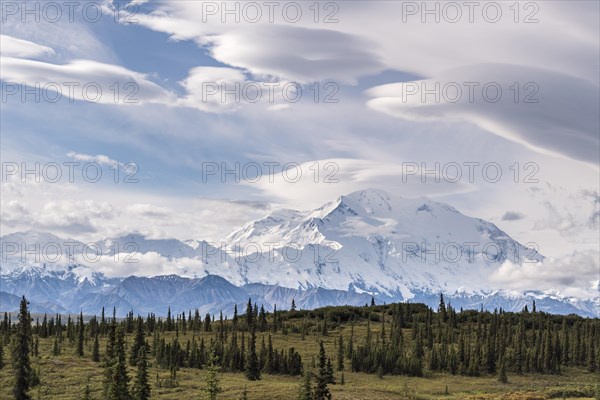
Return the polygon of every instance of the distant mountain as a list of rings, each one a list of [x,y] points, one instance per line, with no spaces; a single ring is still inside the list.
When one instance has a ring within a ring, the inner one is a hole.
[[[535,299],[539,310],[557,313],[576,313],[587,316],[599,315],[600,300],[583,300],[540,291],[518,292],[488,287],[489,275],[504,262],[544,261],[542,255],[523,246],[493,224],[483,220],[465,216],[451,206],[426,199],[407,199],[394,197],[380,190],[365,190],[343,196],[312,211],[278,210],[229,234],[218,244],[200,240],[150,239],[138,234],[103,240],[89,245],[43,233],[27,232],[2,237],[0,288],[4,294],[0,310],[13,310],[16,296],[24,295],[41,307],[61,309],[71,312],[97,313],[103,308],[116,307],[119,315],[131,310],[142,313],[151,312],[164,316],[169,305],[177,312],[198,308],[202,313],[232,312],[234,305],[243,306],[249,297],[268,308],[288,308],[293,298],[300,309],[343,304],[362,305],[374,297],[379,302],[405,301],[420,302],[436,306],[441,292],[455,307],[518,310]],[[94,264],[68,262],[75,248],[101,250],[102,254],[127,253],[155,253],[176,266],[180,275],[146,277],[124,276],[109,278],[93,269]],[[53,248],[51,243],[76,242],[76,247],[63,246],[57,251],[63,255],[59,263],[45,257],[37,262],[15,251],[15,246]]]
[[[321,287],[329,289],[362,291],[402,299],[411,299],[416,291],[425,291],[451,293],[461,289],[477,293],[487,289],[484,285],[491,271],[507,260],[520,263],[525,260],[542,261],[544,257],[534,250],[528,249],[511,238],[492,223],[463,215],[451,206],[426,199],[408,199],[393,197],[380,190],[365,190],[343,196],[311,212],[284,210],[277,211],[260,220],[252,222],[225,238],[226,247],[231,250],[260,248],[260,253],[243,254],[240,260],[244,280],[295,288]],[[270,251],[267,242],[275,249]]]

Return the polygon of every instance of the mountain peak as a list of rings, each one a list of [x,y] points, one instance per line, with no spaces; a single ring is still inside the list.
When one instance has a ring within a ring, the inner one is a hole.
[[[382,190],[370,188],[369,189],[357,191],[340,197],[338,201],[347,205],[351,209],[358,213],[362,213],[363,212],[369,215],[390,215],[392,211],[392,196],[388,193]]]

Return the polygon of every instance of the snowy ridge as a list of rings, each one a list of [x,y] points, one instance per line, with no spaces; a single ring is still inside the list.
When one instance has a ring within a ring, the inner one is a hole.
[[[264,253],[261,258],[252,253],[241,259],[248,282],[259,282],[297,288],[320,287],[339,290],[358,289],[376,294],[394,295],[401,294],[403,298],[410,298],[412,290],[452,293],[460,288],[477,292],[488,288],[482,287],[491,269],[507,260],[521,262],[526,259],[541,261],[544,257],[532,250],[527,249],[489,222],[465,216],[450,206],[425,199],[409,199],[395,198],[380,190],[366,190],[343,196],[307,214],[297,213],[287,219],[273,214],[249,224],[225,238],[228,248],[243,248],[251,237],[277,244],[274,252]],[[298,259],[290,255],[292,246],[301,250]]]
[[[228,309],[242,296],[258,296],[267,307],[295,298],[307,307],[330,304],[364,304],[363,300],[372,296],[382,301],[413,301],[435,305],[440,292],[451,298],[456,306],[517,309],[535,298],[540,308],[550,312],[598,315],[600,299],[586,300],[566,297],[556,292],[522,292],[499,290],[487,284],[490,274],[507,260],[517,263],[529,260],[542,261],[543,256],[515,241],[493,224],[483,220],[466,216],[451,206],[424,198],[410,199],[394,197],[380,190],[369,189],[342,196],[312,211],[277,210],[230,233],[218,244],[200,240],[150,239],[138,234],[103,240],[95,245],[107,254],[122,253],[155,254],[176,265],[179,276],[133,277],[108,278],[94,271],[93,264],[75,263],[23,262],[4,242],[32,244],[65,241],[53,235],[31,232],[2,236],[1,292],[13,295],[32,294],[36,303],[55,301],[56,306],[69,310],[79,303],[92,311],[105,302],[119,303],[121,307],[156,312],[166,304],[183,305],[184,300],[197,306]],[[158,304],[149,308],[147,302]]]

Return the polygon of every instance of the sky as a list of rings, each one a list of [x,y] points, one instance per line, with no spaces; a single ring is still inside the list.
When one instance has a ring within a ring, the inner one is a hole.
[[[278,208],[311,209],[357,189],[377,188],[402,197],[425,197],[450,204],[464,214],[489,220],[520,242],[537,243],[541,254],[557,258],[598,250],[600,240],[599,3],[595,1],[471,2],[351,1],[292,2],[134,1],[31,2],[28,10],[21,2],[1,1],[2,26],[0,43],[2,196],[0,207],[2,235],[32,229],[84,240],[95,240],[136,232],[155,238],[219,240],[229,232]]]

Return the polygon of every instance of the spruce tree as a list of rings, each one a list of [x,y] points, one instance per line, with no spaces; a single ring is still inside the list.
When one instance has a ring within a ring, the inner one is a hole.
[[[218,365],[218,357],[213,349],[213,351],[210,354],[207,365],[204,366],[207,371],[205,378],[206,387],[204,390],[207,394],[209,400],[216,400],[218,395],[222,390],[220,384],[220,380],[219,373],[220,369]]]
[[[314,400],[330,400],[332,397],[330,392],[328,386],[329,377],[327,369],[327,359],[324,347],[323,341],[320,341],[319,358],[318,368],[319,368],[313,395]]]
[[[0,338],[0,370],[4,368],[4,357],[3,342],[2,338]]]
[[[84,355],[84,330],[85,326],[84,325],[82,312],[81,310],[78,322],[78,336],[77,343],[76,352],[79,357],[83,357]]]
[[[259,315],[259,327],[261,332],[264,332],[266,329],[267,331],[267,315],[263,305],[261,305]]]
[[[13,345],[12,354],[13,368],[15,376],[15,380],[13,388],[13,393],[16,400],[28,400],[31,398],[27,393],[31,386],[31,381],[32,371],[30,361],[29,348],[31,340],[31,321],[28,309],[28,303],[24,296],[21,299],[17,326],[16,327],[16,333]]]
[[[504,384],[508,383],[508,379],[506,369],[506,363],[504,357],[505,356],[501,356],[500,361],[498,376],[498,381]]]
[[[110,325],[108,328],[108,335],[104,360],[103,364],[104,370],[103,388],[103,392],[104,398],[108,398],[109,392],[112,385],[112,371],[114,359],[115,352],[116,336],[116,319],[114,315],[114,308],[113,311],[113,317]]]
[[[130,400],[128,385],[129,379],[127,372],[126,359],[124,344],[124,334],[123,330],[120,326],[116,332],[116,338],[114,348],[114,352],[112,360],[110,364],[110,376],[111,378],[108,389],[108,400]]]
[[[255,331],[253,328],[252,330],[246,357],[245,374],[247,379],[252,381],[256,380],[260,380],[260,366],[256,352],[256,336]]]
[[[268,344],[266,352],[264,365],[263,370],[268,374],[272,374],[274,371],[274,353],[271,335],[269,333],[268,338]]]
[[[249,298],[246,309],[246,321],[247,329],[250,330],[253,325],[254,320],[253,318],[254,314],[251,299]]]
[[[60,355],[61,351],[59,340],[57,335],[57,337],[55,337],[53,347],[53,355],[56,356]]]
[[[335,384],[335,380],[333,367],[330,357],[329,359],[328,357],[326,366],[327,374],[327,383],[330,384]]]
[[[133,384],[132,391],[132,400],[147,400],[150,398],[151,390],[149,382],[147,353],[146,350],[146,345],[144,345],[139,348],[137,359],[137,371],[135,379]]]
[[[596,355],[595,346],[594,342],[593,337],[590,337],[590,344],[589,349],[587,353],[588,357],[587,367],[588,371],[593,373],[596,372],[597,368],[596,361]]]
[[[143,321],[141,317],[137,317],[136,330],[133,344],[132,345],[129,360],[130,365],[134,366],[138,364],[138,356],[141,348],[145,346],[145,336],[143,328]]]
[[[305,371],[304,376],[299,388],[298,400],[314,400],[313,394],[312,383],[312,373],[309,371]]]
[[[438,309],[439,316],[443,322],[447,321],[447,312],[446,308],[443,294],[440,294],[440,300],[439,304]]]
[[[98,334],[95,335],[95,336],[92,353],[92,361],[97,362],[101,361],[100,360],[99,345]]]

